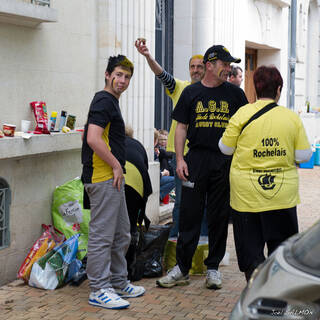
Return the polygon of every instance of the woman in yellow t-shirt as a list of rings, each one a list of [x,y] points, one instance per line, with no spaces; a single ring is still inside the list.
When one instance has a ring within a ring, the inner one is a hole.
[[[312,152],[301,120],[297,114],[287,108],[277,105],[283,84],[282,76],[275,66],[261,66],[254,73],[254,84],[258,100],[254,103],[246,105],[239,109],[230,120],[227,128],[219,142],[220,149],[224,154],[233,155],[230,173],[230,203],[233,211],[232,215],[234,228],[234,236],[237,255],[240,271],[244,272],[247,280],[249,280],[254,269],[265,260],[264,251],[265,243],[268,247],[268,256],[277,248],[280,243],[292,235],[298,232],[296,206],[299,202],[298,185],[298,175],[295,162],[304,162],[310,159]],[[254,120],[249,119],[255,114]]]

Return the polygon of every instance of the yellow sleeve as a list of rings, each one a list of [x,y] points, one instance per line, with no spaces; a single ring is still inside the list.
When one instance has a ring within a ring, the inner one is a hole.
[[[182,81],[178,79],[175,78],[176,84],[175,88],[172,94],[170,93],[168,89],[166,89],[166,93],[172,100],[174,109],[176,105],[184,88],[191,84],[190,83],[189,81]],[[171,152],[175,152],[174,143],[174,139],[175,131],[177,123],[176,120],[172,120],[171,126],[170,129],[168,136],[167,146],[166,151]],[[187,153],[188,149],[187,145],[188,141],[186,141],[184,152],[184,156]]]
[[[298,125],[297,135],[295,143],[295,150],[305,150],[310,149],[310,145],[305,129],[301,120],[297,115],[298,121]]]
[[[242,123],[242,121],[240,121],[241,117],[241,114],[238,110],[230,119],[226,129],[223,134],[221,142],[227,147],[236,148],[238,139],[241,133]]]

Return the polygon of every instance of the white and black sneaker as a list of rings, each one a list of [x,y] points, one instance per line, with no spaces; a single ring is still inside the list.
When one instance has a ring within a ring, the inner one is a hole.
[[[100,289],[99,291],[95,292],[91,292],[89,298],[89,303],[90,305],[102,307],[108,309],[120,309],[127,308],[130,304],[129,302],[119,297],[119,295],[115,292],[113,288],[109,288],[105,289]]]
[[[183,275],[178,265],[176,265],[169,271],[167,275],[161,278],[156,281],[156,284],[161,287],[170,288],[176,286],[188,285],[189,283],[189,275]]]
[[[213,269],[209,269],[207,270],[206,281],[206,287],[209,289],[221,289],[222,285],[221,274],[218,270]]]

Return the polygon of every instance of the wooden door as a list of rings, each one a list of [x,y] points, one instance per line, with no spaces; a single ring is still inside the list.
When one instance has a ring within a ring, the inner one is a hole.
[[[257,50],[253,49],[246,48],[245,55],[245,93],[249,102],[252,103],[256,101],[256,95],[254,87],[253,78],[253,74],[257,67]]]

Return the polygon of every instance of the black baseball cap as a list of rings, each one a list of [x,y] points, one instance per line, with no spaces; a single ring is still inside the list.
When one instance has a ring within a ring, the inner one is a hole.
[[[241,61],[241,59],[233,57],[230,53],[227,48],[226,48],[222,45],[215,45],[206,50],[203,61],[205,63],[204,64],[209,61],[220,60],[227,62],[240,63]]]

